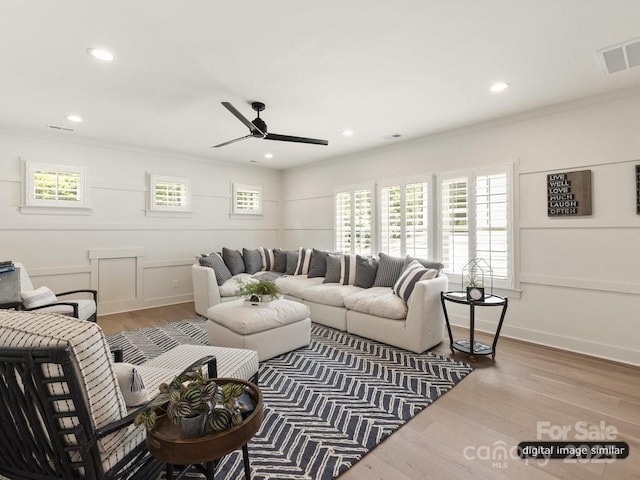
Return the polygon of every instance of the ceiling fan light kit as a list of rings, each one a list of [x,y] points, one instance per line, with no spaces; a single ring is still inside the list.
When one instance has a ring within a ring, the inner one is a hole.
[[[260,102],[252,102],[251,106],[257,113],[257,118],[252,121],[250,121],[229,102],[222,102],[222,105],[245,125],[251,131],[248,135],[219,144],[212,147],[215,148],[225,146],[252,137],[266,140],[270,140],[291,142],[312,144],[319,145],[328,145],[328,140],[277,134],[267,132],[267,124],[260,118],[260,114],[266,107],[264,103]]]

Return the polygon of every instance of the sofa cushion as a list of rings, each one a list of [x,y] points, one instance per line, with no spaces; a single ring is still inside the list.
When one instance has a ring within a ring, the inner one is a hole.
[[[286,252],[280,249],[274,249],[274,256],[275,258],[274,263],[275,265],[273,271],[281,273],[285,273],[287,266],[287,257]]]
[[[219,286],[221,285],[232,277],[232,275],[225,263],[221,255],[214,252],[207,256],[203,256],[198,259],[200,265],[206,267],[212,268],[214,271],[216,277],[216,281]]]
[[[327,267],[325,277],[323,283],[340,283],[341,265],[342,255],[334,254],[329,253],[327,257]]]
[[[308,288],[302,292],[302,298],[306,300],[321,304],[339,307],[345,307],[344,298],[362,290],[361,288],[351,285],[329,284],[323,284]]]
[[[401,298],[394,294],[391,288],[385,287],[372,287],[350,295],[344,298],[345,307],[351,310],[380,317],[398,320],[405,320],[408,311],[406,302]]]
[[[437,272],[436,276],[438,276],[444,267],[443,263],[426,259],[417,258],[407,255],[404,260],[404,268],[406,268],[409,263],[413,260],[417,260],[421,265],[428,269],[435,269]]]
[[[305,275],[299,275],[295,276],[284,276],[277,279],[275,283],[279,288],[282,294],[300,298],[305,290],[311,287],[322,284],[323,278],[319,277],[309,278]]]
[[[313,248],[312,250],[308,273],[308,278],[319,277],[325,277],[326,273],[327,265],[327,258],[330,252],[323,251]]]
[[[236,275],[240,273],[245,273],[246,269],[242,255],[239,250],[234,250],[223,247],[222,252],[222,256],[224,261],[232,275]]]
[[[235,275],[223,283],[219,288],[219,292],[221,297],[232,297],[237,295],[237,291],[239,287],[239,282],[249,283],[250,282],[257,282],[258,280],[254,278],[250,275],[246,273],[240,273],[242,274]]]
[[[242,254],[245,265],[245,271],[249,274],[253,274],[258,272],[262,270],[262,261],[260,253],[258,249],[250,250],[243,248],[243,252]]]
[[[284,273],[288,275],[294,275],[296,270],[297,264],[298,262],[299,250],[291,250],[289,251],[285,251],[286,259],[286,268]]]
[[[357,255],[343,255],[341,262],[340,283],[344,285],[353,285],[356,283],[357,259]],[[363,279],[363,283],[367,283],[365,279],[368,270],[365,269],[361,274],[364,275]],[[364,288],[367,288],[362,285],[358,285]]]
[[[374,257],[357,255],[355,265],[355,274],[354,285],[363,288],[369,288],[373,286],[377,275],[378,263]],[[346,279],[342,282],[346,284]],[[351,262],[351,266],[353,266],[353,262]]]
[[[311,257],[312,249],[307,249],[300,247],[298,255],[298,259],[296,269],[294,275],[306,275],[308,274]]]
[[[395,284],[393,288],[394,293],[408,302],[409,298],[413,292],[416,283],[421,280],[433,279],[437,274],[437,269],[428,269],[416,260],[412,260],[403,270],[398,280]]]
[[[404,258],[390,256],[380,251],[379,258],[378,267],[374,284],[377,287],[393,287],[400,275],[404,266]]]

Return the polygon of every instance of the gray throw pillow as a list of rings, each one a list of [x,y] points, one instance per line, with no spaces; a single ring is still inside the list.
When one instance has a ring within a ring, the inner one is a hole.
[[[378,287],[393,287],[400,276],[404,266],[404,259],[399,257],[392,257],[380,251],[377,273],[373,286]]]
[[[245,265],[246,273],[251,274],[257,273],[262,270],[262,261],[261,256],[259,250],[249,250],[244,247],[242,255]]]
[[[212,268],[216,277],[216,281],[219,286],[232,277],[232,275],[222,258],[219,254],[214,252],[207,256],[203,256],[198,259],[200,265],[206,267]]]
[[[285,274],[290,275],[294,275],[297,267],[299,252],[298,250],[292,250],[288,251],[285,251],[286,257],[286,267]]]
[[[356,272],[354,285],[363,288],[371,288],[374,284],[378,267],[378,263],[376,259],[370,256],[366,257],[357,254],[356,259]]]
[[[274,271],[282,273],[285,273],[287,269],[287,257],[286,252],[280,249],[274,249],[274,253],[275,261]]]
[[[308,278],[320,277],[324,277],[326,275],[327,263],[327,259],[329,252],[318,250],[314,248],[312,250],[308,273]]]
[[[222,254],[225,263],[229,269],[233,276],[245,272],[245,266],[244,261],[241,254],[238,250],[234,250],[223,247]]]
[[[411,262],[411,261],[416,260],[423,266],[428,269],[434,269],[438,272],[436,276],[440,274],[441,270],[444,268],[444,264],[440,262],[424,259],[413,257],[408,254],[404,260],[403,272]]]
[[[323,283],[339,283],[341,274],[341,259],[342,255],[338,254],[333,254],[329,253],[326,260],[326,271],[325,278]]]

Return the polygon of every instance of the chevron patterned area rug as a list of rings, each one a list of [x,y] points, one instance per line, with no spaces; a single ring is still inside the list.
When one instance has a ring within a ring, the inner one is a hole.
[[[415,415],[453,387],[473,370],[470,365],[429,353],[419,355],[313,323],[311,345],[260,363],[260,385],[264,398],[264,419],[261,429],[249,444],[253,480],[330,480],[340,475]],[[181,343],[207,344],[206,320],[199,318],[177,322],[160,327],[152,327],[106,336],[109,344],[123,346],[125,362],[139,363]],[[241,451],[237,451],[223,459],[216,472],[216,479],[234,480],[243,476]]]

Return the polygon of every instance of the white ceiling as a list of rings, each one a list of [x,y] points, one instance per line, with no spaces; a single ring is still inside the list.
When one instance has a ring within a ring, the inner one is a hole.
[[[252,160],[273,168],[285,168],[570,100],[640,85],[640,67],[605,77],[595,50],[640,36],[640,0],[630,0],[329,0],[319,1],[285,0],[256,1],[168,0],[3,0],[0,11],[0,125],[83,141],[102,141],[153,148],[225,161],[247,163]],[[258,99],[268,106],[262,117],[274,133],[329,139],[329,147],[250,139],[215,150],[209,146],[247,134],[248,130],[219,103],[228,100],[249,119],[256,117],[248,104]],[[88,47],[108,47],[118,57],[111,64],[97,62],[85,52]],[[496,80],[508,81],[512,87],[503,94],[491,94],[487,89]],[[71,124],[65,117],[72,112],[84,117],[83,124]],[[75,128],[75,132],[53,131],[46,124]],[[349,139],[340,133],[348,127],[356,131]],[[404,135],[400,140],[389,138],[395,132]],[[274,153],[273,160],[263,158],[266,152]]]

